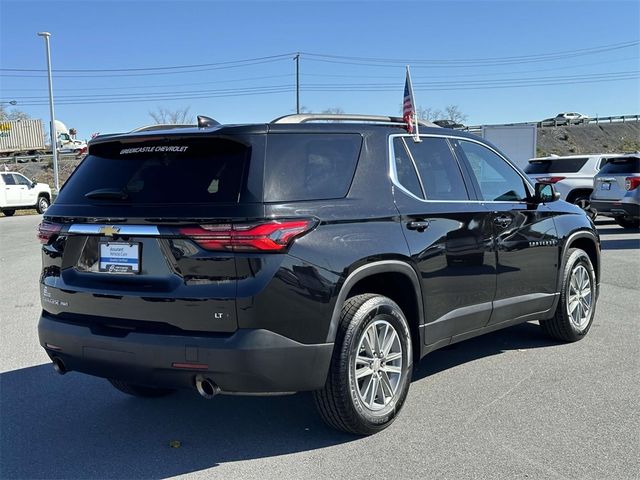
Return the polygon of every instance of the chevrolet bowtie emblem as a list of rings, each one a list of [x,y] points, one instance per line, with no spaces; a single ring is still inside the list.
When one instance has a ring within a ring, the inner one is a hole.
[[[106,236],[113,236],[119,232],[120,228],[119,227],[111,226],[104,226],[106,227],[101,227],[99,233]]]

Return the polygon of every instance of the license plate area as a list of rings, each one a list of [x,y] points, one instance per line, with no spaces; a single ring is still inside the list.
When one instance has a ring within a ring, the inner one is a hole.
[[[611,188],[611,184],[607,182],[603,182],[602,184],[601,182],[601,190],[610,190]]]
[[[103,273],[116,274],[136,274],[140,273],[140,243],[136,242],[99,242],[99,271]]]

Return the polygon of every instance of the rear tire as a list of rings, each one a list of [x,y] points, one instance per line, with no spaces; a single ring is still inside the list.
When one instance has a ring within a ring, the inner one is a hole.
[[[175,390],[163,388],[151,387],[128,383],[117,379],[108,379],[111,384],[117,389],[123,393],[137,397],[150,398],[156,398],[166,396],[175,392]]]
[[[572,200],[572,203],[576,205],[588,213],[590,210],[590,196],[586,195],[578,195],[577,197]]]
[[[50,204],[49,199],[45,196],[40,196],[36,205],[36,209],[39,214],[41,214],[45,213],[48,208]]]
[[[322,419],[332,428],[359,435],[369,435],[383,430],[394,421],[403,405],[410,385],[413,359],[411,336],[407,320],[398,305],[387,297],[373,294],[363,294],[351,298],[343,305],[332,360],[324,389],[314,392],[315,403]]]
[[[616,223],[626,229],[636,229],[640,228],[640,219],[635,219],[627,217],[615,217],[615,219]]]
[[[3,214],[7,217],[13,216],[15,214],[15,210],[2,210]]]
[[[540,320],[540,325],[545,333],[555,339],[567,342],[574,342],[582,339],[588,333],[594,318],[597,297],[595,273],[589,256],[581,249],[574,248],[567,251],[568,256],[563,273],[560,298],[554,316],[547,320]]]

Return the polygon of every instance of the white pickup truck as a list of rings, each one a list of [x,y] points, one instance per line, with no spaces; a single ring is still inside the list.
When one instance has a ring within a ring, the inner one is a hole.
[[[0,209],[5,216],[10,216],[14,214],[16,210],[25,209],[35,209],[40,213],[44,213],[51,203],[51,191],[48,185],[44,183],[37,183],[30,180],[22,174],[14,172],[0,172]]]

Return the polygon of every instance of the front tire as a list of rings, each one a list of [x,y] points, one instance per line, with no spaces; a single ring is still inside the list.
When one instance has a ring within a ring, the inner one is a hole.
[[[175,390],[171,389],[152,387],[144,386],[130,383],[115,379],[108,379],[111,384],[118,390],[132,396],[146,398],[156,398],[166,396],[175,392]]]
[[[585,337],[590,328],[594,318],[597,295],[596,277],[590,258],[583,250],[575,248],[567,250],[568,257],[564,268],[560,298],[554,315],[551,319],[540,321],[540,325],[545,333],[555,339],[567,342],[575,342]]]
[[[15,210],[11,209],[9,210],[2,210],[2,213],[7,217],[13,216],[15,214]]]
[[[413,359],[411,336],[407,320],[398,305],[387,297],[371,294],[362,294],[349,299],[343,306],[332,359],[326,383],[322,390],[314,392],[315,403],[322,419],[332,428],[359,435],[369,435],[383,430],[394,421],[402,407],[410,385]]]

